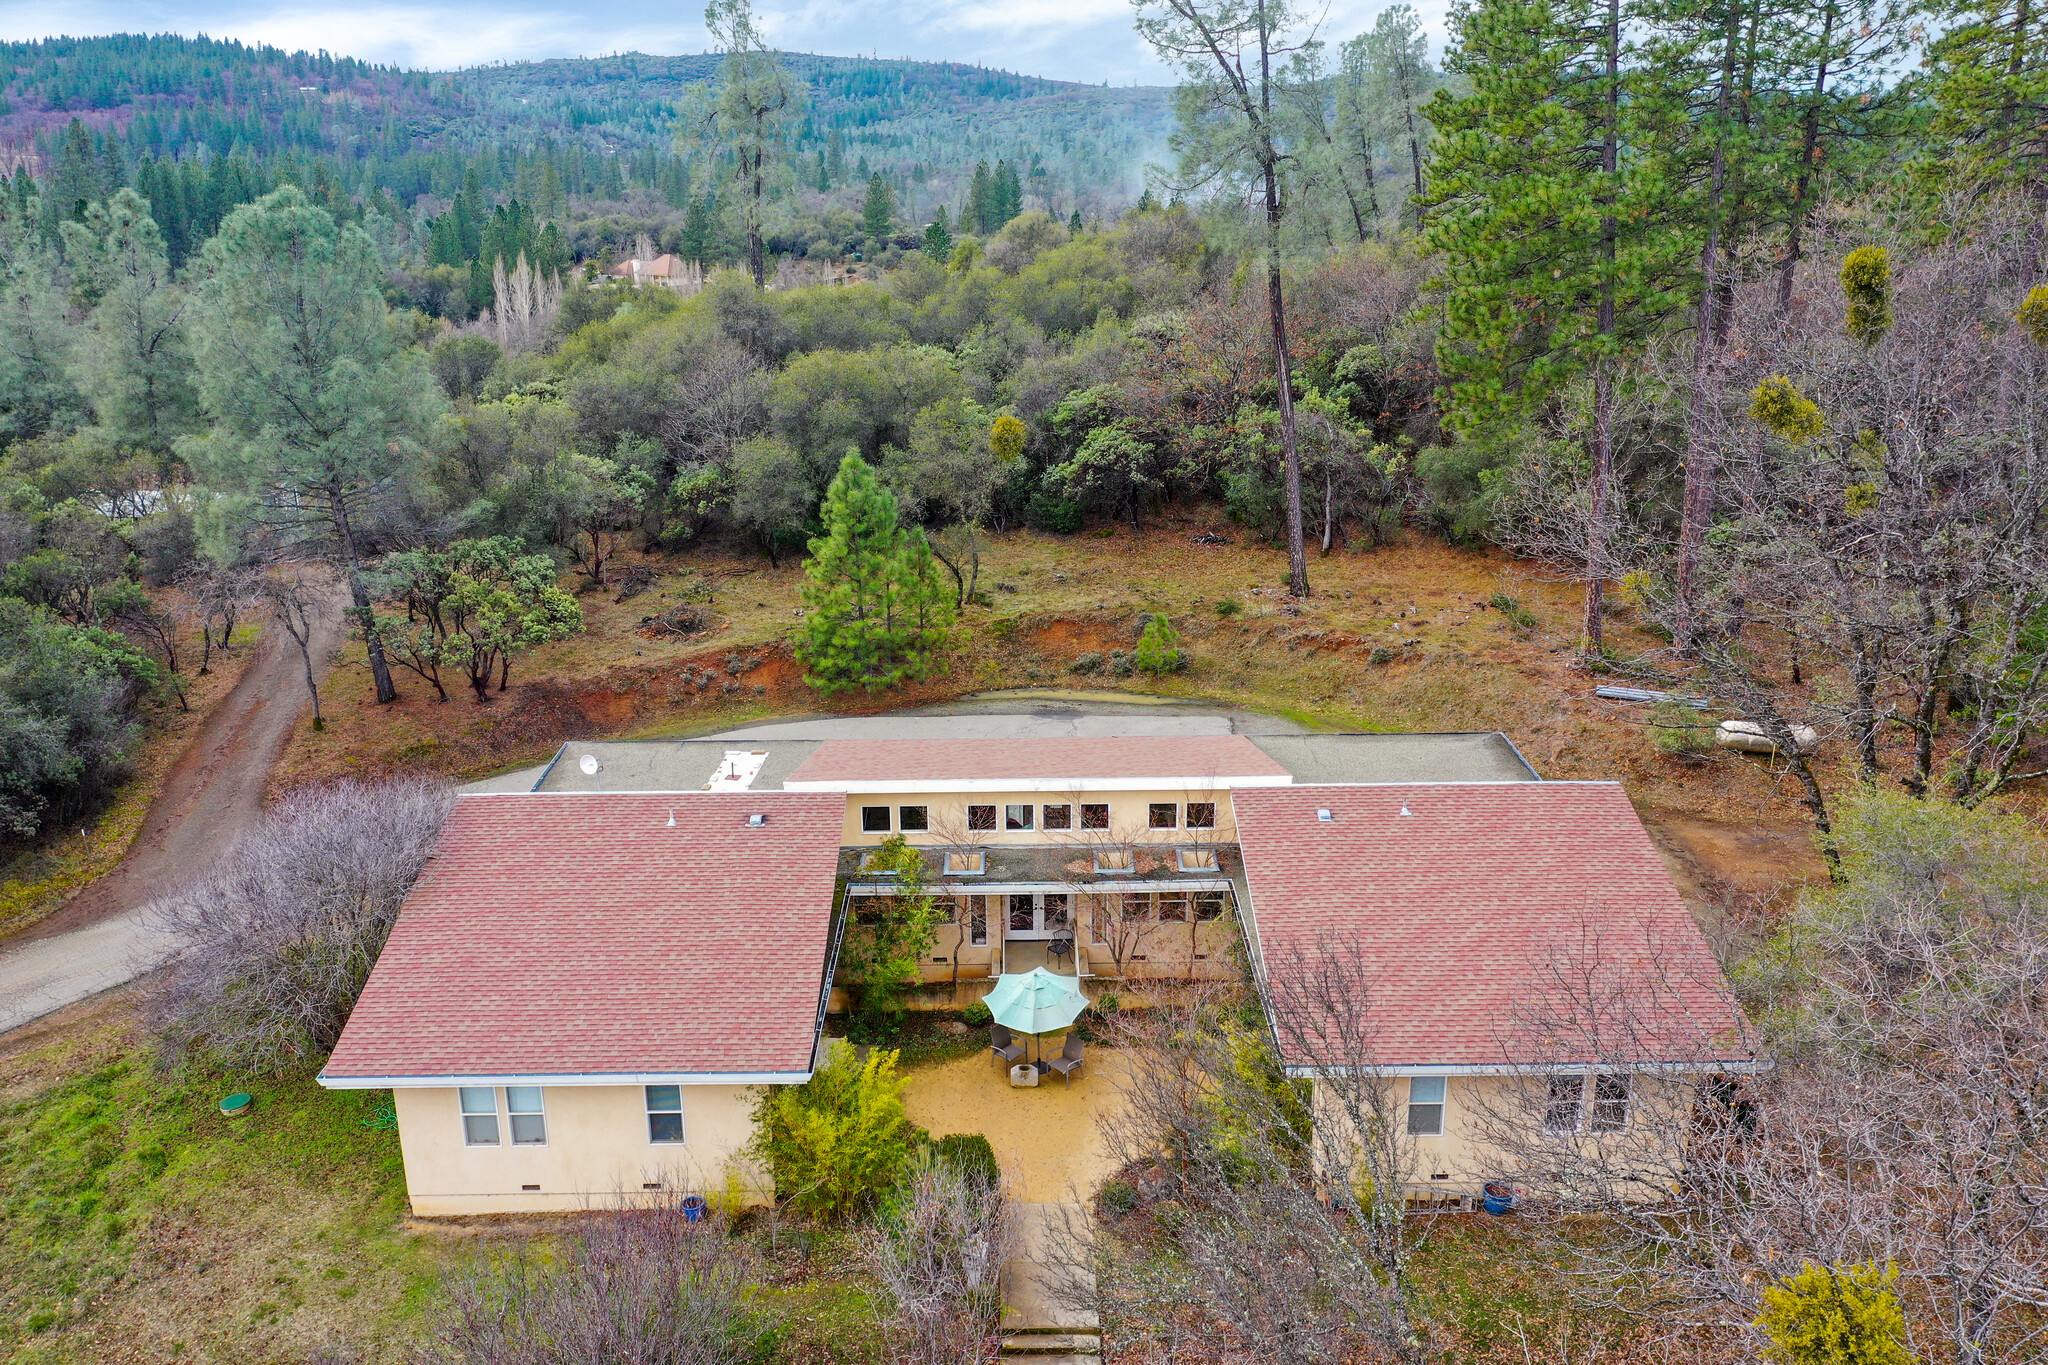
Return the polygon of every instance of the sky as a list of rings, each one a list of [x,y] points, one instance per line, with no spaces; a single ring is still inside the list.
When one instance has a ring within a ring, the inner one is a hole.
[[[416,68],[439,69],[551,57],[595,56],[630,50],[662,54],[701,52],[709,46],[696,1],[610,0],[603,4],[548,0],[359,0],[0,0],[0,38],[12,40],[144,31],[232,38]],[[1095,83],[1167,83],[1173,78],[1132,32],[1130,0],[756,0],[769,39],[786,50],[846,56],[860,54],[971,62],[1033,75]],[[1330,0],[1323,31],[1339,40],[1363,30],[1388,0]],[[1411,0],[1437,43],[1447,0]]]

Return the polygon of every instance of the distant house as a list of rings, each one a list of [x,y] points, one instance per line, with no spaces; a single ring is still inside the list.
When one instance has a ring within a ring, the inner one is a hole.
[[[657,1187],[769,1189],[743,1159],[757,1087],[803,1082],[816,1063],[841,935],[862,932],[863,902],[895,888],[869,855],[893,835],[924,851],[945,922],[920,971],[952,1003],[978,997],[997,975],[1042,966],[1094,986],[1234,978],[1248,959],[1274,1005],[1288,998],[1272,977],[1334,934],[1364,947],[1376,965],[1375,1071],[1405,1092],[1434,1189],[1471,1189],[1489,1173],[1471,1132],[1475,1088],[1498,1082],[1513,999],[1554,935],[1655,931],[1705,983],[1669,1023],[1695,1066],[1703,1036],[1745,1064],[1712,960],[1618,785],[1541,782],[1501,735],[1209,735],[1027,738],[800,739],[567,745],[528,790],[462,796],[320,1080],[327,1086],[394,1089],[412,1206],[421,1215],[580,1208]],[[1570,1072],[1617,1113],[1598,1057]],[[1279,1030],[1289,1068],[1313,1077],[1319,1058],[1291,1055]]]
[[[659,285],[692,294],[702,288],[705,273],[701,264],[667,253],[648,259],[632,258],[620,262],[604,272],[606,277],[628,281],[636,285]]]

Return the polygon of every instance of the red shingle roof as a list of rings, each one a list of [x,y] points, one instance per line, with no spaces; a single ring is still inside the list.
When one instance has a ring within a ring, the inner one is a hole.
[[[1289,771],[1241,735],[1116,738],[1026,738],[959,740],[835,740],[823,742],[787,779],[787,783],[826,782],[839,783],[984,780],[1033,782],[1138,779],[1203,779],[1237,777],[1287,778]]]
[[[1376,976],[1371,1009],[1380,1066],[1497,1066],[1509,1061],[1580,1064],[1614,1060],[1621,1046],[1543,1043],[1508,1036],[1538,998],[1558,999],[1542,963],[1566,957],[1598,959],[1648,1042],[1629,1043],[1672,1062],[1746,1058],[1750,1051],[1721,973],[1625,794],[1617,783],[1543,783],[1285,787],[1240,789],[1232,797],[1262,958],[1270,974],[1280,974],[1293,954],[1313,957],[1325,941],[1361,944]]]
[[[457,803],[322,1076],[326,1078],[672,1073],[808,1072],[828,949],[843,797],[774,792],[733,794],[534,794],[462,797]],[[746,817],[767,812],[767,825],[749,829]]]

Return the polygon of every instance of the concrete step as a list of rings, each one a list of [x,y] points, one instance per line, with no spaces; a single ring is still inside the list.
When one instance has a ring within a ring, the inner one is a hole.
[[[1005,1336],[1000,1347],[1004,1357],[1029,1357],[1041,1362],[1046,1356],[1078,1356],[1099,1357],[1101,1350],[1099,1335],[1090,1333],[1044,1332],[1014,1332]]]

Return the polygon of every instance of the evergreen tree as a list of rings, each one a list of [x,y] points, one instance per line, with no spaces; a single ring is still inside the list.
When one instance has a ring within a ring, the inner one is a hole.
[[[906,533],[899,522],[897,501],[855,450],[849,449],[828,489],[822,510],[826,534],[810,541],[803,598],[808,613],[796,647],[808,684],[830,694],[858,687],[873,691],[927,676],[949,636],[954,607],[921,529]]]
[[[782,143],[782,130],[798,97],[775,52],[769,49],[754,20],[751,0],[711,0],[705,11],[705,24],[725,53],[713,118],[714,127],[733,157],[733,174],[740,187],[739,206],[744,218],[748,263],[757,287],[765,287],[764,220],[769,158]]]
[[[1077,207],[1071,214],[1068,226],[1070,235],[1077,235],[1083,231],[1083,222],[1080,212]]]
[[[132,190],[122,189],[88,215],[88,224],[64,224],[68,244],[78,241],[80,257],[90,250],[101,297],[91,316],[78,371],[80,386],[90,400],[101,428],[122,446],[146,452],[168,467],[174,441],[197,428],[197,397],[191,359],[184,332],[185,294],[173,283],[167,253],[148,203]]]
[[[380,702],[396,698],[373,617],[362,561],[369,496],[416,450],[441,407],[439,393],[418,352],[401,352],[380,291],[385,276],[372,243],[359,227],[343,227],[295,187],[285,187],[232,214],[202,252],[204,278],[193,308],[192,331],[202,407],[214,426],[209,434],[179,442],[178,449],[205,483],[282,519],[288,529],[325,538],[342,559]]]
[[[703,198],[692,199],[686,211],[682,232],[681,253],[685,258],[702,264],[709,259],[715,235],[715,205],[708,195]]]
[[[990,225],[993,213],[991,198],[991,179],[987,162],[977,162],[970,185],[968,196],[960,217],[961,226],[966,231],[986,235],[993,230]]]
[[[2043,214],[2048,212],[2048,6],[2037,0],[1950,0],[1930,7],[1945,20],[1945,31],[1928,47],[1929,89],[1936,110],[1932,130],[1946,142],[1937,164],[1978,184],[2005,184],[2020,187],[2034,205],[2032,257],[2024,283],[2029,287],[2042,278]]]
[[[0,220],[0,446],[70,427],[82,416],[79,398],[67,375],[72,343],[65,319],[63,301],[53,283],[53,261],[39,231],[40,202],[30,197],[25,210],[16,202]]]
[[[937,210],[934,220],[925,230],[922,248],[928,257],[943,264],[949,261],[953,250],[954,240],[948,222],[947,209],[942,204]]]
[[[885,243],[893,230],[894,197],[888,184],[880,173],[873,173],[869,180],[862,212],[862,223],[865,236],[879,243]]]

